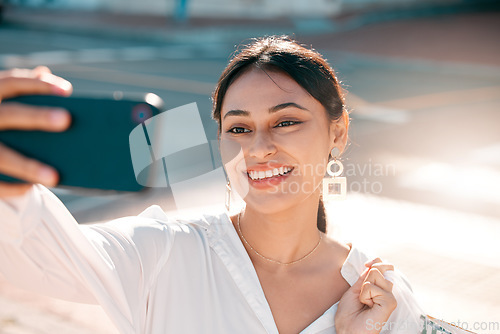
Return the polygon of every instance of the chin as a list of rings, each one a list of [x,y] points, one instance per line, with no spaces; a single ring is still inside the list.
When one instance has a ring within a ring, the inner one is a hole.
[[[277,193],[273,194],[269,193],[255,193],[251,192],[243,199],[247,207],[264,214],[271,214],[283,211],[292,209],[303,203],[312,194],[293,194]]]

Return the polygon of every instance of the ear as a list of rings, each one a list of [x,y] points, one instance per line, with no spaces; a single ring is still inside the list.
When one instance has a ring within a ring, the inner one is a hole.
[[[348,135],[349,121],[349,117],[348,113],[344,109],[342,116],[338,120],[334,121],[330,124],[330,140],[331,138],[330,146],[330,150],[337,146],[341,155],[344,150],[346,146],[347,142]]]

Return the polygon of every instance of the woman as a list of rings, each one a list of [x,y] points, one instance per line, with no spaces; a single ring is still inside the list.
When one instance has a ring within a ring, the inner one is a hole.
[[[215,89],[213,116],[218,122],[221,151],[232,190],[238,192],[245,201],[245,208],[233,217],[226,212],[212,216],[207,215],[187,221],[169,219],[158,206],[151,207],[137,217],[129,217],[98,225],[80,226],[57,198],[41,185],[34,185],[22,196],[5,198],[0,204],[0,271],[18,285],[49,295],[74,301],[100,303],[122,333],[334,333],[380,333],[383,324],[410,321],[411,311],[405,301],[412,298],[408,288],[394,272],[392,266],[377,259],[371,261],[353,246],[326,237],[326,220],[320,194],[321,184],[331,153],[342,152],[347,142],[348,119],[341,90],[333,71],[319,54],[284,38],[270,37],[255,41],[233,58],[223,73]]]

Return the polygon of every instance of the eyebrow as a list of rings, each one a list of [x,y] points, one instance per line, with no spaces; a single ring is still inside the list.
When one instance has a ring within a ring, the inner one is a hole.
[[[273,113],[287,108],[292,107],[299,109],[308,111],[308,109],[296,103],[292,102],[286,102],[288,103],[283,103],[269,108],[269,113]],[[246,116],[248,117],[250,113],[249,112],[245,110],[235,109],[236,110],[231,110],[226,113],[223,118],[224,119],[229,116]]]

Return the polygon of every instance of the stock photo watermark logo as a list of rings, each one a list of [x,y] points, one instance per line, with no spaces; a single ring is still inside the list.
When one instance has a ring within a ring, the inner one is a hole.
[[[348,185],[348,191],[353,193],[358,192],[364,193],[379,194],[383,191],[383,183],[381,179],[389,177],[394,177],[396,174],[396,164],[385,164],[374,162],[370,158],[366,163],[344,163],[344,176],[349,180]]]
[[[130,132],[129,141],[132,164],[137,182],[144,187],[157,188],[170,188],[178,209],[185,209],[194,206],[207,206],[225,203],[226,171],[239,196],[244,199],[250,189],[246,171],[245,160],[241,146],[238,142],[229,140],[220,141],[208,139],[196,103],[190,103],[161,113],[142,122]],[[361,192],[379,194],[383,188],[382,182],[373,177],[395,176],[395,166],[372,163],[371,159],[366,164],[344,163],[343,176],[347,178],[347,192]],[[320,163],[293,167],[290,178],[280,183],[269,192],[294,193],[309,193],[316,190],[324,177],[328,160]],[[269,165],[280,161],[270,161]]]
[[[458,320],[454,322],[449,322],[431,317],[432,316],[421,315],[418,321],[407,320],[394,322],[395,321],[378,322],[371,319],[366,320],[366,330],[373,331],[388,330],[395,333],[410,333],[433,334],[458,334],[477,333],[477,331],[500,331],[500,322],[496,321],[483,322],[470,322]]]
[[[207,139],[204,127],[196,103],[192,103],[168,110],[146,120],[134,128],[129,135],[129,141],[132,164],[137,182],[143,186],[153,188],[165,188],[170,187],[177,209],[185,209],[195,206],[206,206],[224,203],[224,190],[226,182],[226,178],[223,170],[217,141]]]
[[[365,163],[344,163],[342,176],[347,178],[347,192],[352,193],[363,193],[380,194],[383,190],[383,182],[380,180],[387,177],[394,177],[396,174],[396,166],[393,164],[387,164],[375,163],[370,159]],[[330,177],[324,175],[328,160],[315,165],[309,164],[297,166],[291,171],[291,176],[298,176],[302,179],[295,181],[290,181],[286,183],[281,183],[274,188],[271,192],[276,193],[310,193],[316,190],[321,184],[322,177]]]

